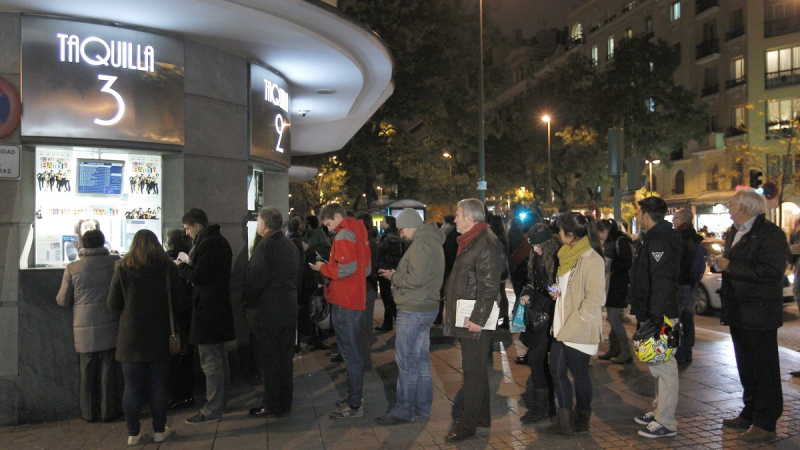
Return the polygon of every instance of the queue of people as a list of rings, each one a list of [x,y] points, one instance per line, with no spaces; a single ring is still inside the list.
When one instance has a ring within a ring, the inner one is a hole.
[[[316,216],[290,223],[285,234],[283,214],[271,206],[258,211],[257,233],[244,284],[242,303],[263,391],[260,405],[248,411],[254,417],[279,418],[291,412],[293,400],[293,362],[299,327],[323,349],[323,335],[301,323],[309,278],[323,285],[339,353],[347,373],[347,395],[333,405],[331,420],[364,416],[363,377],[371,369],[373,307],[379,289],[387,314],[378,332],[396,328],[395,355],[398,371],[396,402],[374,421],[383,426],[400,425],[431,414],[433,390],[430,356],[430,329],[441,319],[444,335],[459,339],[464,382],[446,441],[460,441],[491,425],[488,355],[496,329],[509,324],[518,310],[523,314],[520,340],[529,350],[522,360],[531,370],[528,410],[520,421],[531,425],[553,419],[541,433],[568,435],[590,431],[593,390],[589,367],[603,340],[603,307],[611,329],[609,350],[597,358],[619,364],[631,363],[634,355],[647,364],[656,385],[653,409],[634,418],[642,437],[659,438],[677,435],[678,365],[692,362],[694,257],[699,242],[690,211],[678,210],[671,224],[665,220],[667,204],[655,196],[640,201],[637,222],[642,230],[635,242],[614,222],[572,212],[562,213],[551,225],[541,222],[508,233],[514,244],[506,240],[502,221],[488,219],[484,204],[475,198],[459,201],[450,229],[427,222],[412,208],[384,221],[384,239],[376,239],[370,215],[354,217],[340,204],[324,205],[318,218],[331,235],[319,228]],[[80,259],[67,265],[57,302],[74,309],[75,349],[80,356],[80,408],[84,421],[114,421],[123,411],[127,424],[129,445],[140,445],[144,436],[139,422],[143,402],[148,399],[153,418],[153,441],[162,443],[172,432],[166,425],[167,409],[193,405],[192,351],[174,356],[170,350],[171,329],[177,324],[196,349],[206,381],[206,403],[186,423],[192,425],[219,421],[227,408],[230,372],[225,344],[235,339],[230,294],[232,247],[202,210],[190,209],[182,219],[185,234],[169,233],[169,255],[150,231],[140,229],[123,259],[109,253],[99,228],[81,232]],[[744,188],[728,203],[737,232],[729,234],[723,255],[708,263],[722,275],[723,324],[729,324],[744,392],[742,413],[722,422],[723,426],[744,429],[742,439],[755,442],[775,439],[775,425],[782,409],[776,330],[781,324],[781,286],[788,246],[781,229],[765,220],[763,196]],[[637,321],[636,332],[630,339],[619,317],[628,304]],[[513,310],[503,298],[508,275],[518,295]],[[125,381],[121,399],[116,388],[117,360]]]

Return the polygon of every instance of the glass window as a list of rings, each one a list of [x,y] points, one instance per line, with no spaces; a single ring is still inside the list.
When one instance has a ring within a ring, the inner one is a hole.
[[[573,41],[578,41],[582,40],[583,36],[582,29],[582,25],[579,23],[574,25],[572,32],[571,37]]]
[[[593,45],[591,51],[591,58],[593,66],[597,66],[599,62],[599,49],[597,45]]]
[[[793,135],[793,125],[792,120],[798,117],[797,109],[800,104],[797,100],[785,99],[787,100],[777,100],[769,101],[767,105],[767,114],[766,121],[768,138]]]
[[[607,59],[609,60],[613,58],[614,50],[614,36],[610,36],[608,39],[607,44]]]
[[[653,33],[653,21],[652,16],[649,16],[645,18],[645,33],[648,34]]]
[[[800,46],[795,46],[766,52],[766,67],[767,73],[773,73],[781,71],[786,71],[800,68]]]
[[[742,130],[746,128],[746,111],[744,106],[731,108],[730,126]]]
[[[679,1],[675,1],[670,4],[670,21],[675,21],[680,19],[681,15],[681,2]]]
[[[731,69],[730,76],[732,80],[742,80],[745,76],[745,62],[744,57],[739,57],[733,59],[731,63]]]
[[[685,187],[685,176],[683,171],[679,170],[675,176],[675,181],[673,193],[676,194],[683,194]]]

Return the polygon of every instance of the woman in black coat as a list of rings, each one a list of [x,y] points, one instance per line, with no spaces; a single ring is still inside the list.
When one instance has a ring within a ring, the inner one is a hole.
[[[629,273],[632,263],[633,255],[631,239],[619,230],[617,223],[613,220],[605,219],[599,221],[597,225],[599,235],[604,245],[604,254],[607,264],[607,286],[606,309],[607,319],[611,328],[609,339],[609,350],[598,358],[602,360],[610,360],[614,363],[627,363],[632,361],[632,355],[625,328],[622,322],[620,315],[628,305],[627,301],[629,281]]]
[[[144,392],[149,391],[149,403],[153,418],[154,442],[162,442],[172,432],[165,426],[168,401],[168,374],[170,358],[170,318],[167,287],[169,282],[171,301],[176,305],[183,303],[183,288],[176,266],[172,263],[153,232],[148,230],[139,230],[134,236],[129,252],[116,266],[107,302],[111,310],[120,311],[120,322],[117,343],[116,359],[121,362],[125,381],[123,400],[123,409],[127,423],[128,435],[128,445],[137,445],[143,437],[140,427],[140,418]]]

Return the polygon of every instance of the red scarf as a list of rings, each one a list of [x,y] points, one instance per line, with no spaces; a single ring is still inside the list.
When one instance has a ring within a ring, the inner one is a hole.
[[[479,234],[488,228],[487,224],[484,222],[476,222],[470,230],[458,237],[457,238],[458,248],[457,253],[457,257],[461,253],[464,248]]]

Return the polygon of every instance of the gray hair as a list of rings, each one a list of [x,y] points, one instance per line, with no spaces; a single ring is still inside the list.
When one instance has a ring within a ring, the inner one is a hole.
[[[477,199],[473,198],[465,199],[458,202],[457,207],[462,209],[463,216],[468,216],[472,218],[474,222],[485,222],[485,211],[483,202]]]
[[[739,203],[743,208],[745,213],[752,216],[757,216],[761,214],[765,214],[767,210],[767,203],[766,199],[763,195],[759,194],[752,188],[743,188],[737,191],[739,198]]]
[[[693,221],[694,216],[690,209],[684,208],[682,208],[675,212],[674,216],[679,218],[683,220],[683,221],[691,224]]]
[[[263,208],[259,211],[258,216],[265,224],[266,228],[272,231],[281,230],[283,224],[282,213],[276,207],[268,206]]]

